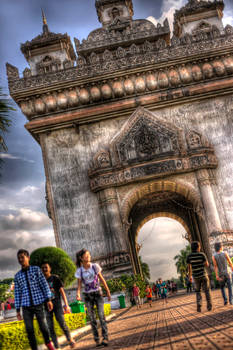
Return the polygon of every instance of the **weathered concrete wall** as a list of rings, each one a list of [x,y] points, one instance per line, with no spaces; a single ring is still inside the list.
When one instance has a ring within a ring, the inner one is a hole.
[[[72,257],[78,249],[84,247],[90,249],[93,257],[106,256],[111,245],[108,240],[111,239],[105,231],[101,216],[97,195],[90,191],[88,173],[92,158],[96,152],[107,147],[110,141],[119,130],[127,119],[127,117],[111,120],[107,120],[86,125],[79,128],[79,133],[73,128],[54,131],[45,138],[45,151],[47,162],[49,178],[52,188],[52,192],[61,245]],[[232,180],[233,162],[233,143],[232,139],[233,127],[233,96],[226,96],[193,103],[169,107],[153,111],[156,116],[181,128],[196,130],[207,138],[213,145],[219,162],[219,166],[215,173],[218,185],[212,186],[223,229],[233,229],[233,185]],[[135,185],[131,185],[116,189],[120,202],[125,194]],[[196,182],[192,177],[192,185],[195,186]]]
[[[108,145],[111,138],[119,129],[123,121],[121,120],[102,122],[85,126],[80,126],[79,135],[74,128],[64,129],[58,131],[54,131],[49,135],[45,137],[44,151],[46,158],[49,180],[51,184],[54,208],[56,213],[56,218],[61,247],[65,250],[73,257],[75,252],[83,247],[87,248],[91,251],[93,258],[100,256],[106,256],[109,252],[107,247],[111,246],[108,241],[110,238],[103,228],[99,206],[96,194],[92,193],[89,186],[88,170],[90,166],[93,155],[101,148]]]
[[[214,147],[219,163],[218,169],[213,171],[216,176],[217,184],[216,186],[212,186],[215,193],[215,198],[223,229],[233,229],[233,185],[232,181],[233,167],[233,141],[232,137],[233,133],[233,96],[226,96],[202,101],[198,101],[194,103],[176,106],[154,111],[154,112],[158,117],[168,121],[179,127],[183,128],[196,130],[208,139]]]

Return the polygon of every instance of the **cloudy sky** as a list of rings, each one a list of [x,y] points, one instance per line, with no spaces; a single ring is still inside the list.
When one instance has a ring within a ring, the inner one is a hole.
[[[44,196],[45,179],[43,164],[39,145],[35,141],[24,128],[26,119],[15,105],[16,112],[11,113],[12,125],[10,133],[5,136],[8,147],[8,154],[0,154],[4,161],[0,183],[0,278],[12,276],[18,268],[15,255],[18,248],[24,247],[31,251],[40,246],[55,245],[51,221],[47,218]],[[100,26],[97,16],[93,0],[0,0],[1,10],[0,17],[1,29],[0,54],[0,85],[8,95],[7,82],[4,63],[8,62],[18,67],[21,73],[28,65],[20,51],[20,44],[32,39],[42,31],[41,6],[46,14],[50,30],[54,32],[68,33],[72,38],[76,37],[81,40],[87,37],[89,32]],[[169,220],[159,219],[155,224],[149,223],[143,227],[138,240],[143,241],[142,256],[150,265],[154,279],[160,275],[168,278],[175,275],[175,270],[170,268],[173,256],[185,245],[182,236],[184,230],[180,225]],[[147,18],[151,16],[157,21],[161,21],[168,17],[171,24],[174,10],[185,4],[186,0],[134,0],[134,18]],[[233,24],[233,0],[226,0],[224,23]],[[167,242],[172,242],[172,246],[168,250]],[[153,234],[150,235],[152,224]]]

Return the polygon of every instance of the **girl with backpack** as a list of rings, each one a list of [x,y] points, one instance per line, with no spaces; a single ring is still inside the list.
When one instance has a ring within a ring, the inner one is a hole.
[[[78,279],[78,286],[76,299],[81,300],[80,294],[82,283],[84,286],[84,299],[90,319],[92,329],[95,342],[96,342],[96,347],[104,346],[108,346],[108,331],[104,313],[104,300],[102,294],[102,290],[100,286],[100,281],[101,281],[107,293],[108,298],[109,302],[111,299],[111,295],[109,289],[105,280],[101,273],[102,269],[97,263],[91,263],[91,256],[89,250],[83,249],[76,253],[76,264],[78,268],[74,276]],[[102,334],[103,340],[100,342],[97,325],[96,316],[94,308],[95,304],[96,305],[99,318],[102,330]]]

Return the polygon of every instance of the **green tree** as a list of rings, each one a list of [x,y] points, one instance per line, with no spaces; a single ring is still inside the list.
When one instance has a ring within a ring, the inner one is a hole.
[[[11,121],[9,117],[9,112],[13,110],[14,110],[11,105],[11,104],[8,99],[7,99],[5,94],[2,93],[2,88],[0,88],[0,153],[4,151],[7,151],[7,148],[4,137],[6,132],[8,132],[11,124]],[[2,161],[2,160],[0,157],[0,165]]]
[[[142,259],[140,255],[139,257],[139,261],[141,266],[143,277],[147,283],[150,279],[150,269],[148,264],[142,261]]]
[[[9,298],[13,298],[13,292],[9,290],[9,285],[7,284],[0,284],[0,302],[4,302],[8,300]]]
[[[120,278],[115,278],[107,280],[107,284],[111,293],[119,292],[121,291],[125,291],[126,287],[125,285]],[[105,290],[104,288],[104,293],[106,294]]]
[[[14,278],[5,278],[7,279],[0,280],[0,284],[8,284],[6,285],[10,286],[14,280]]]
[[[69,287],[75,279],[74,275],[76,270],[76,266],[75,265],[69,256],[66,252],[59,248],[53,247],[42,247],[32,252],[30,259],[30,264],[35,265],[40,267],[43,262],[46,262],[50,264],[52,270],[52,274],[58,275],[63,282],[65,287]]]
[[[177,273],[180,274],[180,278],[184,286],[185,286],[185,277],[188,271],[187,261],[187,257],[191,252],[191,246],[189,245],[184,248],[186,249],[182,249],[179,254],[174,257],[174,259],[176,262],[175,264],[177,269]]]

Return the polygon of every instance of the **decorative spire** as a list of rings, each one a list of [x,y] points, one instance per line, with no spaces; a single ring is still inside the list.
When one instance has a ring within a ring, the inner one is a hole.
[[[42,8],[41,9],[42,13],[43,27],[43,34],[45,34],[45,35],[49,33],[49,30],[46,17],[44,12]]]

